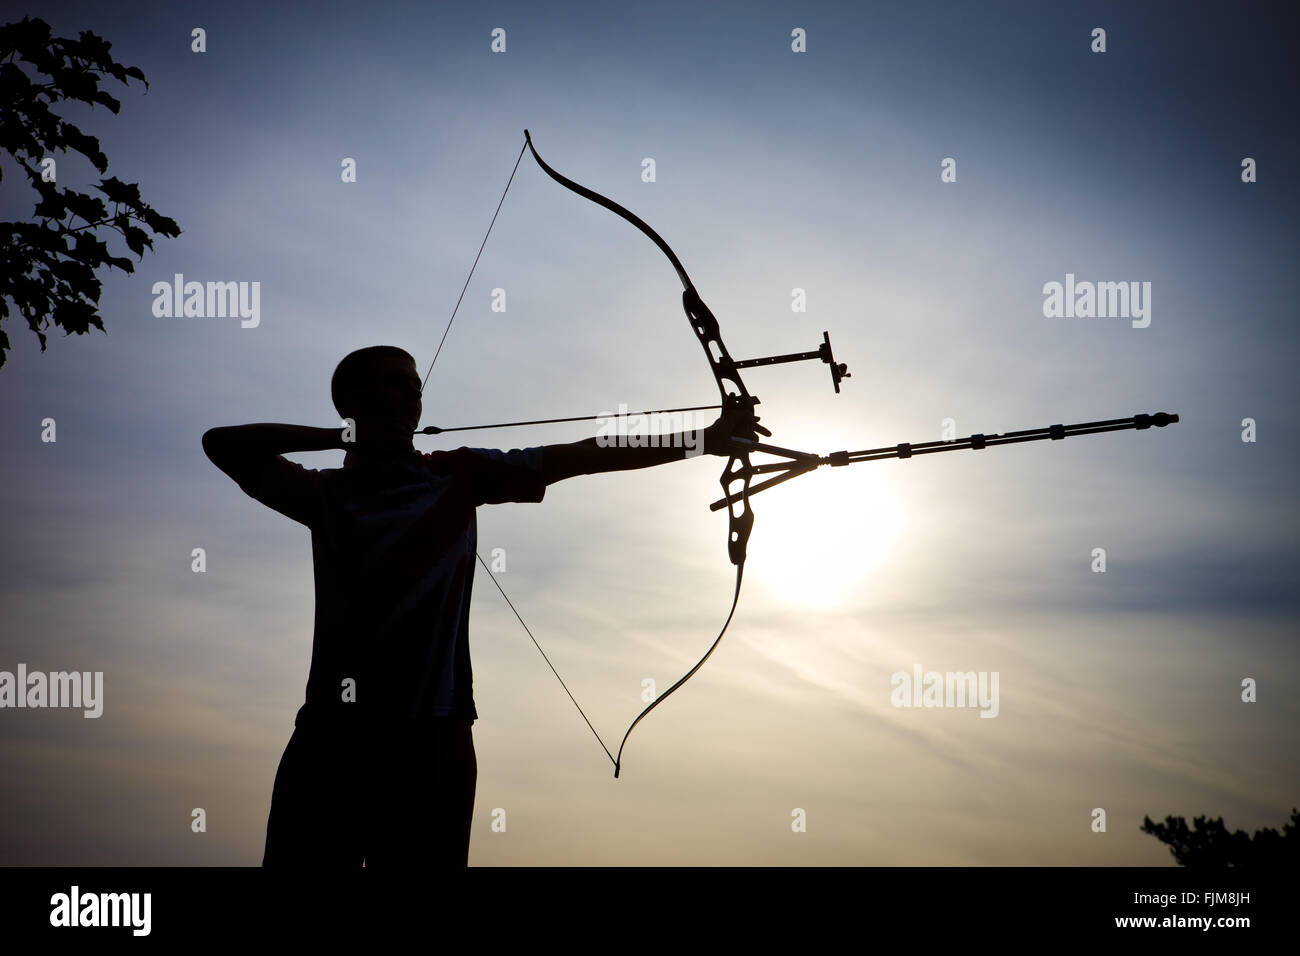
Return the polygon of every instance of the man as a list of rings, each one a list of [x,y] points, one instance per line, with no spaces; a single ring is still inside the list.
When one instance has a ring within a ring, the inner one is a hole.
[[[475,509],[482,504],[542,501],[546,485],[579,475],[641,468],[682,460],[700,447],[689,432],[651,448],[601,447],[596,439],[507,451],[467,448],[421,455],[411,444],[422,413],[421,383],[413,357],[401,349],[380,345],[348,354],[335,369],[330,389],[337,411],[356,425],[349,442],[347,430],[278,424],[255,424],[211,429],[202,436],[206,455],[250,496],[311,529],[316,598],[313,650],[306,695],[275,778],[263,865],[466,866],[477,772],[471,727],[476,718],[468,643],[468,618],[477,547]],[[753,414],[739,412],[721,417],[702,434],[705,453],[726,456],[731,436],[754,439],[761,430]],[[284,453],[345,449],[343,468],[315,470],[285,460]]]

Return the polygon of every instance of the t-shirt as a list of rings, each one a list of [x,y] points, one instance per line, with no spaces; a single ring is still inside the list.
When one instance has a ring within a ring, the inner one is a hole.
[[[364,718],[423,720],[434,717],[475,720],[467,626],[476,559],[476,506],[483,504],[543,501],[542,448],[505,451],[463,447],[453,451],[411,454],[384,462],[333,469],[309,469],[276,455],[259,474],[239,485],[247,494],[311,529],[315,588],[314,640],[305,702],[295,724]],[[355,701],[344,701],[345,680],[355,680]]]

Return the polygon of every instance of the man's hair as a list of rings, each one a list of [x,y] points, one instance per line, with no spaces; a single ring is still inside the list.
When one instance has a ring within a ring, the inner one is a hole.
[[[334,371],[331,382],[331,396],[336,409],[342,417],[353,417],[349,414],[355,411],[356,398],[363,394],[373,380],[373,371],[380,360],[398,357],[404,358],[414,364],[414,358],[407,351],[393,346],[382,345],[364,348],[351,352],[342,359]]]

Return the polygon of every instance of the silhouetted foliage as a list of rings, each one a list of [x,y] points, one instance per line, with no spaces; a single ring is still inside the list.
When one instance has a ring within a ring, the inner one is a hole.
[[[92,325],[104,332],[98,309],[101,284],[94,271],[102,266],[134,272],[130,258],[111,256],[107,243],[96,236],[105,227],[121,233],[128,249],[142,259],[144,247],[154,248],[149,232],[173,238],[180,234],[179,224],[143,203],[138,186],[109,176],[94,187],[114,206],[110,214],[103,199],[47,182],[40,162],[56,151],[81,153],[103,175],[109,164],[98,140],[65,121],[50,108],[64,100],[104,106],[116,114],[121,103],[100,87],[101,80],[112,78],[126,85],[132,78],[148,85],[141,70],[115,63],[109,54],[111,43],[85,30],[75,39],[52,37],[50,26],[41,19],[26,18],[0,27],[0,147],[16,160],[39,195],[34,214],[38,222],[0,222],[0,326],[14,303],[46,349],[45,329],[51,322],[69,333],[85,334]],[[4,364],[11,341],[0,327],[0,367]]]
[[[1300,813],[1293,808],[1289,822],[1283,826],[1281,834],[1274,828],[1259,829],[1252,837],[1242,830],[1228,831],[1221,817],[1213,821],[1204,816],[1195,817],[1190,829],[1183,817],[1168,816],[1162,825],[1145,816],[1141,830],[1168,844],[1177,862],[1182,866],[1213,867],[1240,866],[1277,867],[1296,864],[1300,855]]]

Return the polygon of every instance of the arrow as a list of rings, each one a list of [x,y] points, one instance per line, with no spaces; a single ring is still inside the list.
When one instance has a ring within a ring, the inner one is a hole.
[[[448,432],[558,423],[601,420],[622,417],[631,417],[704,410],[715,410],[723,407],[719,404],[695,406],[634,412],[606,413],[594,415],[568,417],[467,426],[448,427],[428,426],[418,430],[415,434],[435,435]]]

